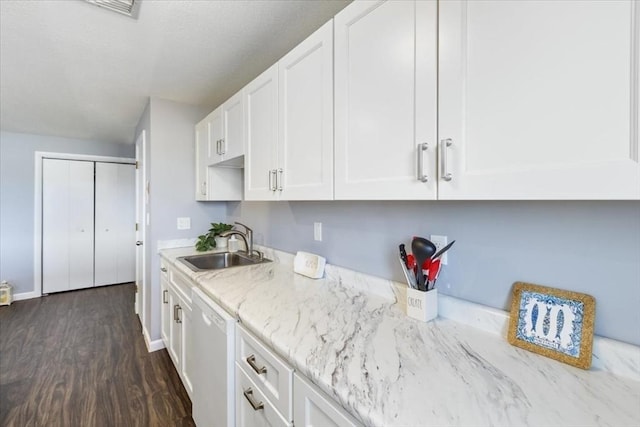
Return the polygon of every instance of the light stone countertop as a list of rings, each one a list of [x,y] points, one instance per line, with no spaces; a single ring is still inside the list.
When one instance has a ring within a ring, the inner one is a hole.
[[[422,323],[405,315],[401,296],[392,282],[327,266],[325,279],[314,280],[293,273],[291,259],[279,252],[269,251],[266,256],[275,262],[253,266],[195,273],[175,258],[196,253],[192,248],[162,249],[161,256],[194,281],[200,288],[277,353],[366,425],[385,426],[466,425],[529,426],[640,426],[640,382],[597,370],[584,371],[512,346],[503,337],[441,317],[428,323]]]

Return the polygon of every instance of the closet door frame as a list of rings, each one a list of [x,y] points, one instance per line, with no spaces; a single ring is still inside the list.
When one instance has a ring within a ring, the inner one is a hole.
[[[27,295],[23,295],[23,299],[30,298],[34,298],[42,296],[42,229],[42,194],[43,190],[42,175],[43,159],[76,160],[84,161],[103,162],[130,164],[135,164],[135,158],[116,157],[65,153],[35,151],[35,166],[34,171],[35,175],[34,204],[34,286],[33,291]]]

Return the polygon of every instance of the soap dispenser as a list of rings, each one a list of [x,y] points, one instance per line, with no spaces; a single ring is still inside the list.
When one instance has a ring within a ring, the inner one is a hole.
[[[238,239],[237,239],[236,235],[233,235],[229,238],[228,243],[228,249],[227,247],[228,252],[233,253],[237,252],[239,249],[240,244],[240,240]]]

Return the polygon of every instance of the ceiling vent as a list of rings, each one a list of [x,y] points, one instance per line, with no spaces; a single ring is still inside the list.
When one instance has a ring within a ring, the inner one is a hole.
[[[84,0],[87,2],[115,12],[129,16],[135,19],[137,16],[140,0]]]

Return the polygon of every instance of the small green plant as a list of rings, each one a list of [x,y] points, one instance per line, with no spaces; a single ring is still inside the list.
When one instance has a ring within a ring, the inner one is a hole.
[[[197,251],[206,251],[216,247],[215,237],[219,235],[224,232],[231,230],[233,227],[233,225],[227,224],[221,222],[219,223],[211,223],[211,227],[208,232],[208,233],[198,236],[198,240],[196,243],[195,247]]]

